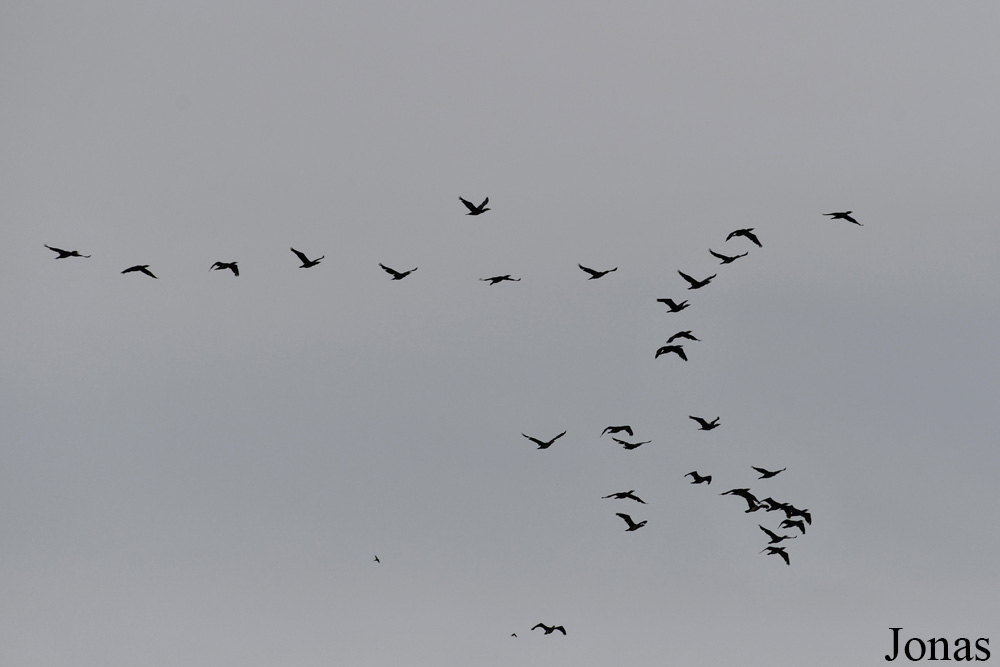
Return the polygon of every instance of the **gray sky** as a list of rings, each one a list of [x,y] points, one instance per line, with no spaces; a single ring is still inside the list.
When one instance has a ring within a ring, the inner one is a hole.
[[[909,636],[996,637],[1000,613],[995,502],[1000,323],[995,183],[998,172],[997,7],[986,3],[691,3],[464,3],[60,2],[7,2],[0,12],[0,195],[6,255],[0,269],[3,322],[0,431],[0,664],[18,666],[608,665],[882,665],[894,626]],[[742,486],[813,511],[808,534],[787,543],[792,566],[760,553],[780,513],[744,514],[744,501],[718,494]],[[672,332],[693,329],[688,361],[652,355]],[[628,453],[600,433],[609,424],[631,424],[646,445]],[[722,429],[701,433],[687,415],[721,416]],[[487,214],[468,218],[457,196],[491,203]],[[302,271],[288,246],[326,259]],[[716,281],[690,293],[676,270]],[[542,452],[520,435],[550,436],[568,434]],[[94,256],[55,261],[44,243]],[[241,277],[207,270],[216,261],[240,261]],[[669,315],[659,298],[691,299],[690,309]],[[567,637],[529,631],[537,622],[565,625]],[[522,282],[489,286],[477,279],[509,272]],[[632,488],[648,505],[600,497]],[[589,282],[576,264],[619,271]],[[753,226],[764,248],[726,234]],[[377,263],[418,272],[393,283]],[[711,487],[687,484],[691,469],[714,475]],[[720,267],[707,249],[749,256]],[[864,227],[821,215],[850,208]],[[788,469],[759,482],[750,465]],[[627,534],[620,510],[649,524]],[[119,271],[147,263],[160,279]]]

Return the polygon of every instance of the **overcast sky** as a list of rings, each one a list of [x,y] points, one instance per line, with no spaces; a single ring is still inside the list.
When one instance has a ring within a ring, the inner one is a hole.
[[[990,3],[854,2],[821,8],[815,3],[403,2],[52,2],[6,2],[0,10],[0,197],[4,259],[0,266],[0,663],[14,667],[187,667],[711,665],[835,667],[884,664],[893,626],[919,637],[1000,637],[996,488],[1000,423],[1000,238],[995,190],[1000,167],[999,8]],[[739,486],[812,511],[806,534],[786,543],[791,565],[761,552],[782,513],[744,513],[746,502],[720,493]],[[678,330],[692,330],[687,360],[653,353]],[[627,452],[601,430],[623,423],[649,444]],[[490,203],[485,215],[470,217],[458,197]],[[688,416],[720,417],[721,428],[703,433]],[[542,452],[520,434],[545,438],[568,433]],[[590,282],[576,264],[618,271]],[[677,270],[714,282],[690,292]],[[567,636],[530,631],[537,622],[566,626]],[[290,246],[324,261],[301,270]],[[691,301],[688,310],[668,314],[662,297]],[[393,282],[377,264],[418,272]],[[647,503],[601,498],[631,488]],[[93,256],[59,260],[44,244]],[[714,476],[711,486],[688,484],[691,469]],[[821,215],[850,209],[863,227]],[[728,233],[754,227],[763,248]],[[747,256],[723,267],[707,250]],[[630,533],[616,511],[649,523]],[[493,286],[478,279],[503,274],[522,279]],[[238,260],[240,277],[208,267]],[[121,270],[146,263],[159,279]],[[751,467],[787,470],[761,481]]]

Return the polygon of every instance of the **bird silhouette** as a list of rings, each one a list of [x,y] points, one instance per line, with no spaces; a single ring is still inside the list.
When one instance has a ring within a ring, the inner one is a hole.
[[[374,562],[379,563],[380,563],[380,560],[378,556],[376,555],[374,555]]]
[[[710,484],[712,480],[712,475],[701,476],[697,471],[691,471],[683,476],[691,476],[692,480],[691,484],[699,484],[703,483]]]
[[[563,635],[567,634],[565,629],[562,625],[556,626],[548,626],[542,623],[539,623],[531,629],[533,631],[534,629],[541,628],[544,630],[544,634],[547,635],[551,634],[555,631],[560,631]]]
[[[470,215],[474,216],[479,215],[492,209],[485,207],[489,200],[488,196],[478,207],[471,202],[459,196],[460,201],[470,210],[466,215]]]
[[[586,273],[590,274],[589,280],[598,279],[611,272],[616,271],[618,267],[609,270],[601,271],[596,270],[586,267],[581,264],[578,264],[579,268],[586,272]]]
[[[707,285],[715,278],[717,274],[714,274],[702,280],[698,280],[678,270],[679,275],[689,283],[688,289],[692,290],[694,289],[698,289]]]
[[[726,492],[721,493],[720,495],[735,495],[744,499],[748,504],[747,513],[756,511],[763,508],[764,506],[760,504],[756,497],[752,494],[748,488],[741,488],[737,489],[732,489]]]
[[[787,539],[794,539],[796,536],[780,536],[759,524],[759,528],[770,538],[769,544],[775,544]]]
[[[775,476],[787,468],[782,468],[781,470],[771,471],[755,466],[750,466],[755,470],[762,475],[757,479],[765,479],[770,478]]]
[[[392,280],[400,280],[404,278],[412,273],[420,267],[415,267],[414,269],[403,272],[397,271],[380,263],[378,264],[381,268],[392,276]]]
[[[614,434],[622,432],[626,432],[628,435],[633,436],[634,434],[632,428],[628,425],[624,425],[620,426],[609,426],[605,428],[601,435],[602,436],[608,433]]]
[[[680,331],[672,335],[667,339],[666,344],[670,344],[673,341],[679,338],[682,338],[695,341],[701,341],[697,337],[693,336],[691,330],[685,331]]]
[[[700,426],[700,430],[704,430],[709,431],[720,426],[719,421],[720,417],[717,416],[714,420],[708,421],[700,417],[694,416],[689,416],[689,418],[697,422]]]
[[[841,212],[826,213],[822,215],[830,216],[831,220],[842,219],[848,221],[857,225],[861,226],[863,225],[851,216],[852,211],[845,211]]]
[[[646,504],[645,501],[634,495],[634,490],[630,490],[626,492],[619,492],[611,494],[607,496],[601,497],[604,499],[608,499],[612,498],[617,499],[631,499],[636,501],[642,504]]]
[[[768,555],[772,555],[776,554],[780,556],[786,563],[786,565],[790,565],[790,561],[789,556],[785,550],[785,547],[768,546],[763,550],[759,553],[763,553],[766,551]]]
[[[520,278],[512,278],[509,274],[505,274],[507,275],[496,276],[488,278],[480,278],[481,281],[489,281],[490,285],[494,285],[500,282],[507,281],[520,281]]]
[[[669,298],[661,298],[656,301],[666,304],[670,310],[667,312],[678,312],[686,308],[690,305],[687,300],[678,303],[673,300]]]
[[[622,513],[616,513],[616,516],[620,517],[626,522],[628,526],[625,532],[631,532],[637,530],[647,524],[647,520],[644,520],[638,523],[634,522],[632,518],[628,514]]]
[[[305,254],[293,248],[289,249],[298,257],[302,264],[299,268],[309,268],[319,264],[321,260],[325,258],[325,255],[319,257],[314,260],[310,260]]]
[[[733,262],[738,259],[747,255],[749,253],[744,253],[733,256],[729,256],[721,254],[709,249],[710,254],[721,260],[720,264],[727,264]]]
[[[806,533],[804,521],[800,520],[792,520],[787,518],[782,521],[779,527],[787,529],[797,528],[801,531],[801,535]]]
[[[657,358],[663,354],[674,353],[686,361],[688,360],[682,345],[666,345],[659,348],[656,352],[654,358]]]
[[[126,269],[121,272],[123,274],[133,272],[140,272],[145,274],[153,278],[158,278],[148,269],[149,265],[136,265]]]
[[[538,445],[538,449],[546,449],[550,447],[554,442],[566,434],[565,429],[563,432],[557,435],[548,441],[544,441],[522,433],[522,436],[533,442]]]
[[[43,244],[43,246],[57,253],[57,256],[53,259],[62,259],[70,257],[90,258],[92,255],[83,255],[75,250],[69,251],[54,247]]]
[[[726,239],[727,241],[738,236],[742,236],[748,239],[760,247],[762,247],[762,245],[758,238],[753,232],[755,228],[747,228],[735,230],[728,235]]]
[[[632,450],[637,448],[642,445],[650,443],[652,441],[645,441],[634,443],[629,442],[613,437],[612,439],[617,443],[622,445],[624,449],[628,450]]]
[[[212,266],[209,271],[216,270],[221,270],[228,269],[232,271],[235,276],[239,276],[239,270],[236,262],[226,262],[216,261]]]

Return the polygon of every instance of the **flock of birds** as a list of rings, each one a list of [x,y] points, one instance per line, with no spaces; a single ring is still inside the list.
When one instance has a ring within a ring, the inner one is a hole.
[[[781,512],[785,517],[775,529],[781,531],[797,530],[797,534],[780,534],[762,524],[757,525],[769,541],[760,553],[779,556],[789,566],[790,557],[785,546],[778,544],[805,534],[807,525],[813,524],[810,510],[799,508],[790,503],[777,501],[770,496],[760,499],[747,486],[725,490],[719,495],[740,497],[748,504],[745,513],[766,512]],[[689,330],[682,330],[673,334],[655,352],[654,359],[672,353],[684,361],[689,360],[683,344],[674,341],[701,341]],[[630,425],[607,426],[599,436],[610,435],[612,440],[630,452],[653,441],[649,440],[634,441],[614,436],[624,433],[634,439],[634,431]],[[547,450],[568,432],[564,430],[547,440],[522,433],[523,437],[536,445],[539,450]],[[725,239],[743,238],[759,247],[764,247],[752,227],[732,231]],[[702,289],[711,283],[717,274],[698,279],[678,270],[690,290]],[[478,216],[490,211],[488,197],[477,205],[459,196],[470,216]],[[629,500],[642,505],[648,504],[636,494],[635,489],[608,494],[601,499]],[[711,431],[721,426],[719,415],[711,420],[693,415],[689,415],[701,431]],[[324,259],[325,255],[311,259],[304,253],[294,248],[289,248],[304,269],[315,267]],[[208,271],[229,271],[237,278],[240,274],[237,261],[215,261]],[[648,520],[635,521],[627,512],[616,512],[626,525],[625,532],[634,532],[647,525]],[[688,300],[678,301],[671,298],[661,298],[656,301],[665,304],[669,313],[677,313],[691,306]],[[45,244],[46,248],[56,253],[55,259],[90,258],[76,250],[67,250]],[[691,485],[711,485],[714,476],[694,470],[682,476],[691,478]],[[709,248],[709,253],[724,266],[746,256],[749,252],[727,255]],[[597,270],[578,263],[579,268],[589,276],[589,280],[601,279],[619,268]],[[394,280],[401,280],[417,271],[417,267],[406,271],[400,271],[380,263],[380,267]],[[137,264],[123,269],[121,274],[140,273],[156,279],[148,264]],[[548,625],[539,622],[531,630],[542,629],[545,636],[558,632],[566,636],[566,629],[561,625]],[[849,210],[823,214],[833,220],[843,220],[861,226]],[[516,282],[522,280],[505,274],[479,279],[493,285],[503,282]],[[751,466],[759,475],[758,480],[770,479],[785,471]],[[382,563],[376,554],[373,562]]]

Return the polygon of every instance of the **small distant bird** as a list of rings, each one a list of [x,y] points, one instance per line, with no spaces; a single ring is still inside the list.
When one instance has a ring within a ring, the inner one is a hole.
[[[765,479],[770,478],[775,476],[787,468],[783,468],[775,471],[771,471],[761,468],[754,466],[750,467],[762,475],[757,479]]]
[[[727,241],[737,236],[742,236],[748,239],[760,247],[763,247],[757,236],[753,232],[755,228],[746,228],[744,229],[739,229],[732,232],[726,238]]]
[[[538,445],[538,449],[546,449],[552,445],[555,441],[565,435],[566,431],[564,430],[563,432],[557,435],[548,441],[544,441],[522,433],[522,436],[533,442]]]
[[[209,271],[216,270],[223,270],[228,269],[232,271],[235,276],[239,276],[239,270],[236,262],[226,262],[216,261],[212,266]]]
[[[534,629],[541,628],[544,630],[544,634],[547,635],[551,634],[556,630],[560,631],[564,635],[566,635],[566,631],[564,627],[560,625],[558,626],[548,626],[542,623],[539,623],[531,629],[533,631]]]
[[[607,496],[601,497],[604,499],[608,499],[612,498],[619,499],[631,499],[636,501],[642,504],[647,504],[638,497],[634,495],[634,490],[630,490],[626,492],[619,492],[611,494]]]
[[[62,259],[70,257],[90,258],[92,255],[83,255],[75,250],[69,251],[54,247],[43,244],[43,246],[57,253],[59,255],[54,259]]]
[[[612,439],[617,443],[622,445],[624,449],[628,450],[632,450],[644,444],[650,443],[652,441],[644,441],[635,443],[631,443],[614,437]]]
[[[666,345],[661,347],[657,350],[654,358],[657,358],[663,354],[674,353],[686,361],[688,360],[682,345]]]
[[[149,265],[136,265],[126,269],[121,272],[123,274],[131,272],[140,272],[145,274],[153,278],[158,278],[148,269]]]
[[[611,272],[616,271],[618,267],[608,270],[604,271],[600,271],[596,270],[586,267],[581,264],[578,264],[579,268],[586,272],[586,273],[590,274],[589,280],[598,279]]]
[[[701,341],[697,337],[693,336],[691,330],[685,331],[680,331],[672,335],[667,339],[666,344],[672,343],[675,339],[682,338],[695,341]]]
[[[786,529],[797,528],[801,531],[801,534],[805,534],[805,525],[802,520],[798,520],[784,519],[779,526]]]
[[[861,223],[851,216],[852,211],[845,211],[841,212],[826,213],[822,215],[830,216],[831,220],[842,219],[848,221],[857,225],[862,226]]]
[[[787,503],[782,505],[781,509],[785,512],[786,518],[790,519],[793,517],[801,517],[807,524],[811,525],[811,512],[807,509],[799,509]]]
[[[379,563],[380,563],[380,560],[378,556],[376,554],[374,557],[374,562]]]
[[[494,285],[500,282],[507,281],[520,281],[520,278],[514,279],[509,274],[505,274],[507,275],[496,276],[488,278],[480,278],[481,281],[489,281],[490,285]]]
[[[298,257],[302,264],[299,268],[309,268],[319,264],[321,260],[325,258],[325,255],[319,257],[314,260],[310,260],[305,254],[293,248],[289,249]]]
[[[700,426],[700,430],[704,430],[709,431],[720,426],[719,421],[720,417],[717,416],[714,420],[708,421],[700,417],[692,416],[689,415],[689,418],[697,422]]]
[[[630,436],[634,435],[633,431],[629,425],[623,425],[621,426],[609,426],[605,428],[601,435],[602,436],[608,433],[614,434],[622,432],[626,432]]]
[[[392,280],[400,280],[404,278],[412,273],[418,269],[418,267],[404,272],[400,272],[395,270],[380,263],[378,264],[381,268],[392,276]]]
[[[647,520],[644,520],[638,523],[634,522],[632,518],[628,514],[622,513],[616,513],[616,516],[620,517],[627,523],[628,527],[625,532],[629,532],[637,530],[647,524]]]
[[[795,539],[796,536],[780,536],[759,524],[759,528],[770,538],[769,544],[775,544],[787,539]]]
[[[692,476],[692,484],[699,484],[703,483],[710,484],[712,480],[712,475],[702,476],[696,471],[691,471],[683,476]]]
[[[476,216],[492,209],[485,207],[489,200],[488,196],[478,207],[471,202],[459,196],[460,201],[469,209],[468,215]]]
[[[733,256],[729,256],[721,254],[709,249],[710,254],[721,260],[720,264],[727,264],[733,262],[738,259],[747,255],[749,253],[744,253]]]
[[[517,637],[517,634],[515,633],[511,633],[512,638],[513,637]]]
[[[764,553],[765,551],[770,555],[779,554],[786,563],[786,565],[790,565],[790,560],[788,555],[784,547],[768,546],[763,550],[759,553]]]
[[[692,290],[694,289],[698,289],[707,285],[715,278],[717,274],[714,274],[702,280],[698,280],[678,270],[679,275],[689,283],[688,289]]]
[[[748,488],[742,488],[740,489],[733,489],[722,493],[719,495],[736,495],[742,497],[748,504],[747,513],[756,511],[764,507],[760,504],[755,496],[750,492]]]
[[[686,308],[690,305],[687,300],[678,303],[673,300],[669,298],[661,298],[656,301],[666,304],[670,310],[667,312],[678,312]]]

